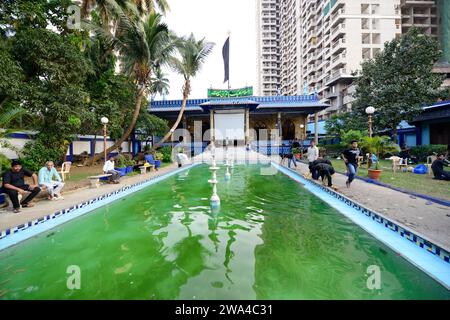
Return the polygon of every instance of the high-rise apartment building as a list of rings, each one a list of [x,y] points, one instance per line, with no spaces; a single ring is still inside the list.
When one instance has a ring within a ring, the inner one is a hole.
[[[360,64],[366,59],[372,58],[384,48],[384,43],[407,32],[410,27],[416,27],[426,34],[439,37],[441,44],[446,45],[445,34],[441,28],[443,17],[449,20],[447,15],[443,15],[442,11],[448,10],[447,0],[256,0],[257,4],[258,93],[262,95],[294,95],[307,93],[315,93],[324,101],[332,106],[319,115],[319,119],[324,119],[336,112],[350,110],[352,101],[354,72],[360,70]],[[448,61],[445,63],[436,65],[435,72],[450,74]],[[448,43],[443,49],[450,56]],[[450,76],[444,84],[450,84]]]
[[[431,35],[437,37],[439,32],[438,27],[439,24],[438,17],[436,2],[435,0],[401,0],[402,28],[402,33],[406,33],[410,28],[414,26],[420,30],[425,34]]]
[[[279,28],[280,20],[280,13],[279,6],[280,0],[256,0],[257,52],[257,94],[261,96],[272,96],[278,94],[280,86],[280,32]]]
[[[307,88],[309,92],[316,92],[320,98],[327,101],[331,106],[318,118],[324,118],[340,110],[344,111],[351,109],[354,73],[360,70],[360,65],[363,60],[372,58],[383,49],[384,43],[401,34],[400,0],[320,0],[318,1],[302,1],[300,13],[302,53],[302,86]]]
[[[371,58],[383,48],[384,42],[388,41],[401,34],[401,23],[400,0],[279,0],[278,38],[279,44],[279,86],[283,95],[291,95],[316,92],[320,98],[325,100],[331,104],[332,108],[327,109],[325,113],[332,113],[340,109],[347,109],[351,104],[351,83],[353,78],[352,73],[360,69],[360,63],[365,59]],[[264,48],[262,41],[258,38],[258,48]],[[258,13],[259,16],[264,12],[262,8]],[[262,5],[265,0],[258,0]],[[265,61],[260,59],[260,65]],[[321,118],[328,116],[320,114]]]

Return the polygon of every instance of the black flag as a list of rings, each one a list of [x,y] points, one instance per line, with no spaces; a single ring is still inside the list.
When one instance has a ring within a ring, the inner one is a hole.
[[[230,45],[230,38],[228,37],[223,47],[222,54],[223,54],[224,64],[224,72],[225,70],[224,82],[229,81],[229,69]]]

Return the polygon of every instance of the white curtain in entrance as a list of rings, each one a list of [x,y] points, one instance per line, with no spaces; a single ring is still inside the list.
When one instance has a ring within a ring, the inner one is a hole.
[[[230,140],[245,140],[245,134],[244,130],[245,122],[244,113],[225,113],[223,114],[215,113],[214,117],[215,133],[216,140],[224,140],[227,138]]]

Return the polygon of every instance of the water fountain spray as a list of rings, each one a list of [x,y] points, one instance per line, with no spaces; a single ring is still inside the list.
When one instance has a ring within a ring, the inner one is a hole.
[[[213,187],[213,193],[210,200],[211,204],[211,207],[216,208],[220,206],[220,199],[217,193],[217,187],[218,181],[216,172],[221,168],[217,167],[217,166],[215,158],[215,150],[214,143],[212,143],[211,153],[212,159],[212,163],[210,169],[212,173],[212,179],[208,180],[208,181]]]

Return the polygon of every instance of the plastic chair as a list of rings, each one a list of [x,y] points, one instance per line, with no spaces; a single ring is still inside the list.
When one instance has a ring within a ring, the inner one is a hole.
[[[433,155],[427,157],[427,161],[426,166],[428,170],[428,175],[431,175],[432,174],[432,170],[431,168],[432,164],[436,159],[437,161],[437,156]]]
[[[64,162],[62,165],[61,170],[57,172],[60,173],[62,180],[65,181],[65,177],[66,173],[70,178],[70,171],[72,162]]]

